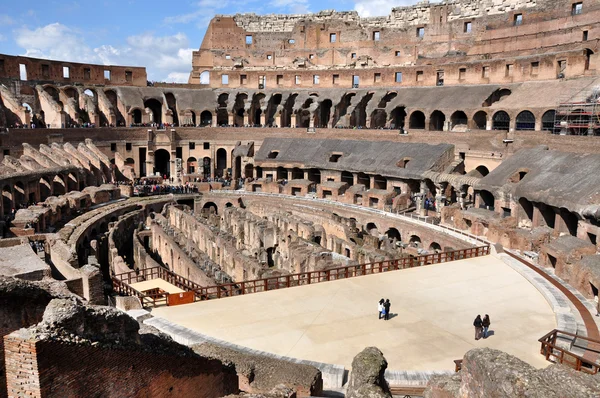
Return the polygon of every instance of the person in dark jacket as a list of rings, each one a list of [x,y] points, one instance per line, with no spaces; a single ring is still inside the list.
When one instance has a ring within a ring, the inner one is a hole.
[[[391,304],[389,300],[390,299],[386,299],[385,303],[384,304],[384,308],[385,312],[384,316],[384,320],[388,320],[389,319]]]
[[[380,318],[381,320],[384,309],[384,300],[383,298],[379,301],[378,306],[379,319],[378,317],[379,320]]]
[[[483,319],[482,321],[483,333],[483,338],[486,339],[488,334],[488,330],[490,325],[491,324],[490,319],[488,314],[486,314]]]
[[[473,323],[473,325],[475,328],[475,340],[479,340],[481,337],[483,322],[480,315],[479,316],[478,314]]]

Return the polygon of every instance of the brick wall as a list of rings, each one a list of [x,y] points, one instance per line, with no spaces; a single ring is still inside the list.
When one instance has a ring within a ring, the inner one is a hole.
[[[57,397],[108,396],[113,397],[184,397],[188,396],[214,398],[238,392],[238,380],[234,369],[224,369],[221,362],[200,357],[183,357],[134,349],[96,347],[79,345],[69,345],[61,342],[35,341],[25,329],[5,337],[8,391],[10,396]]]

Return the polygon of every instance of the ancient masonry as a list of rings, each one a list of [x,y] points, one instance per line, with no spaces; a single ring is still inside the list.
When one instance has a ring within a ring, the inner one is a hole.
[[[600,2],[596,0],[429,1],[392,9],[386,17],[361,18],[356,12],[323,11],[304,15],[215,15],[193,57],[188,84],[147,83],[146,68],[84,64],[0,54],[0,397],[105,396],[245,396],[286,397],[343,394],[353,398],[414,395],[429,397],[595,397],[600,389],[600,334],[594,306],[600,284]],[[519,342],[556,364],[540,370],[507,353],[490,349],[465,350],[463,358],[447,358],[447,370],[457,374],[391,369],[379,348],[369,347],[355,356],[349,375],[341,366],[261,352],[206,336],[154,315],[152,310],[268,291],[383,273],[468,259],[492,254],[536,287],[552,308],[558,326],[538,341]]]

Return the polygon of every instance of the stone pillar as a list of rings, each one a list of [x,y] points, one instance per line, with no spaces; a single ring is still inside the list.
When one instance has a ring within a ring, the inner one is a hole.
[[[515,131],[516,127],[516,118],[511,118],[509,124],[509,132],[511,132]]]
[[[542,122],[541,117],[535,119],[535,125],[534,130],[537,131],[541,131],[542,129]]]
[[[249,124],[249,116],[247,112],[244,112],[243,121],[244,126],[245,126]]]
[[[436,183],[436,194],[435,201],[436,211],[439,215],[441,212],[441,210],[444,206],[444,199],[443,201],[444,193],[444,188],[441,184],[437,185]]]
[[[212,127],[218,127],[217,122],[218,124],[217,119],[217,115],[216,112],[213,116],[212,114]]]
[[[229,113],[228,116],[228,125],[232,126],[234,123],[234,115],[233,113]]]
[[[291,128],[295,128],[296,126],[296,114],[292,114],[291,117],[291,122],[290,126]]]
[[[146,160],[146,176],[154,175],[155,172],[154,167],[155,166],[154,161],[154,151],[149,148],[148,149]]]
[[[430,118],[431,117],[427,116],[425,118],[425,124],[424,129],[425,131],[429,131],[430,129]]]
[[[493,127],[493,122],[491,118],[492,117],[488,117],[486,121],[486,129],[487,131],[491,131]]]
[[[371,176],[369,177],[370,181],[370,185],[371,189],[374,189],[375,177],[373,176]]]
[[[425,209],[425,198],[427,194],[428,190],[427,186],[425,182],[426,181],[421,181],[420,184],[420,189],[419,193],[417,197],[417,201],[416,206],[417,210],[420,215],[425,215],[426,210]]]
[[[358,175],[357,173],[353,173],[353,184],[356,185],[358,184]]]
[[[260,116],[260,122],[261,126],[265,126],[266,124],[266,116],[264,111],[263,111]]]
[[[275,125],[280,128],[282,127],[281,124],[281,116],[279,113],[276,117],[275,115]]]
[[[314,114],[311,114],[309,120],[309,128],[313,128],[315,127],[314,118]]]
[[[210,178],[213,179],[215,178],[216,160],[216,150],[215,145],[211,145],[210,168]]]

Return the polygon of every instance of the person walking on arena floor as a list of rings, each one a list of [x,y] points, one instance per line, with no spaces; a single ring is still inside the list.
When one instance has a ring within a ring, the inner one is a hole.
[[[486,314],[483,319],[482,321],[483,331],[483,337],[485,340],[488,336],[488,332],[490,324],[491,324],[490,319],[488,314]]]
[[[379,318],[377,319],[381,319],[383,314],[384,308],[384,300],[383,298],[379,300],[378,306],[378,310]]]
[[[473,323],[473,325],[475,328],[475,340],[479,340],[481,337],[482,330],[483,324],[480,314],[479,316],[478,314]]]
[[[384,316],[384,320],[389,320],[391,304],[389,300],[390,299],[386,299],[385,303],[383,304],[385,313]]]

